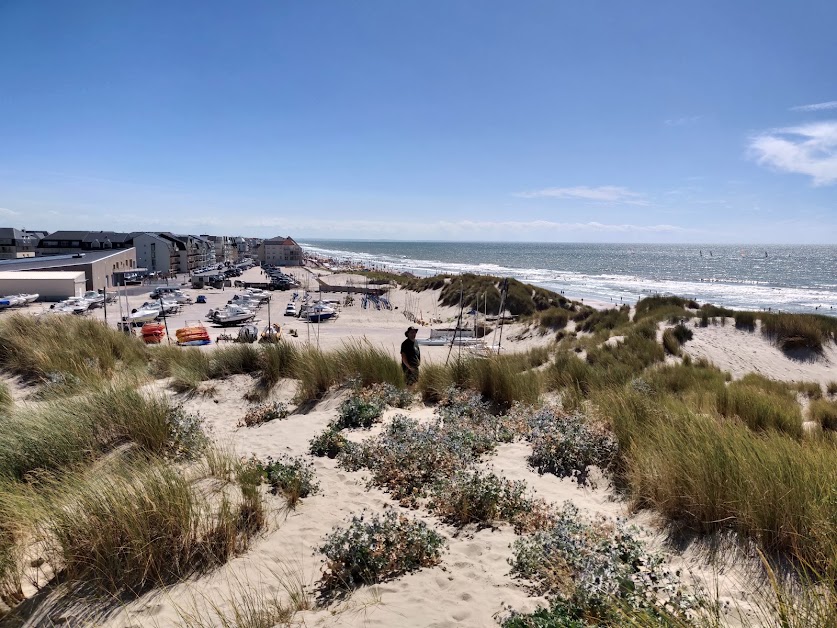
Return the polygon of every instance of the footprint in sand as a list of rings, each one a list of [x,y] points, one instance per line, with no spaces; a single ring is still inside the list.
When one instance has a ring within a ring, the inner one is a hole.
[[[471,615],[471,613],[467,611],[461,610],[452,614],[451,617],[454,621],[458,622],[462,622],[468,619]]]

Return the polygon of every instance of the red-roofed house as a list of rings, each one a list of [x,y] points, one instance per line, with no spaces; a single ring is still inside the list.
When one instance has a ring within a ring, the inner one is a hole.
[[[303,262],[302,249],[290,236],[284,238],[280,237],[268,239],[263,241],[258,250],[258,257],[261,262],[278,266],[301,266]]]

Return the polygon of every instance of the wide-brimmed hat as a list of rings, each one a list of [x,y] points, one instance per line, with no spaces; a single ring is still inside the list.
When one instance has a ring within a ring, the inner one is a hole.
[[[410,326],[405,332],[405,336],[409,336],[407,335],[412,331],[418,331],[418,328],[414,327],[415,326]]]

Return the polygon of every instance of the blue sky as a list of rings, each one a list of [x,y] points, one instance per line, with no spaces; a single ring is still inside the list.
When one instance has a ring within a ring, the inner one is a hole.
[[[178,232],[349,238],[554,241],[837,243],[837,82],[835,78],[837,2],[703,2],[378,0],[227,2],[79,2],[0,0],[0,224],[27,228],[164,229]]]

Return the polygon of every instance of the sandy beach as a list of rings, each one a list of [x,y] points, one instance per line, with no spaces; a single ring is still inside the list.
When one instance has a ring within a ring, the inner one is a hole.
[[[287,601],[294,582],[310,596],[311,608],[299,610],[288,625],[365,627],[492,626],[510,609],[527,613],[548,602],[510,574],[511,545],[516,537],[511,525],[453,527],[424,510],[405,509],[380,488],[369,486],[367,472],[342,470],[333,459],[309,457],[307,444],[331,422],[349,391],[335,389],[311,409],[295,412],[296,381],[282,379],[266,401],[287,403],[291,416],[254,427],[242,427],[242,416],[255,405],[242,396],[253,385],[251,376],[239,375],[211,382],[211,393],[186,396],[175,394],[162,379],[147,385],[144,392],[163,395],[204,418],[209,435],[218,445],[244,457],[275,458],[284,454],[311,458],[321,489],[289,511],[278,496],[266,495],[271,513],[269,525],[247,552],[210,573],[143,596],[96,618],[96,625],[117,627],[186,625],[183,619],[212,607],[230,613],[243,591],[258,589]],[[633,509],[599,473],[589,485],[536,472],[527,462],[533,448],[526,442],[503,443],[480,464],[512,480],[524,480],[536,496],[556,506],[570,501],[586,516],[624,520],[636,528],[641,539],[665,554],[672,567],[682,570],[685,581],[716,593],[728,625],[741,625],[740,616],[750,613],[751,598],[760,581],[752,579],[753,557],[736,558],[732,552],[718,564],[706,560],[706,545],[695,541],[673,551],[658,515]],[[318,547],[326,535],[353,515],[383,513],[393,509],[428,522],[444,536],[447,546],[440,565],[376,585],[363,587],[324,607],[314,605],[313,591],[323,567]],[[389,293],[393,310],[362,309],[359,301],[341,306],[339,318],[319,325],[281,316],[294,291],[272,293],[270,320],[281,325],[283,338],[299,346],[309,342],[329,351],[352,341],[370,342],[396,357],[408,323],[404,308],[420,321],[434,319],[446,326],[456,321],[457,309],[438,305],[438,291],[415,293],[397,289]],[[817,360],[792,360],[759,334],[737,330],[731,322],[700,328],[690,323],[695,337],[684,347],[691,357],[706,359],[738,378],[753,371],[777,380],[827,383],[836,379],[837,348],[831,344]],[[20,626],[56,624],[79,625],[96,608],[65,608],[60,588],[42,591],[39,609]],[[238,290],[184,289],[189,296],[205,295],[208,303],[191,305],[167,320],[170,332],[190,322],[204,320],[207,309],[225,304]],[[504,353],[548,345],[553,339],[518,323],[504,328]],[[318,274],[331,285],[357,285],[359,276],[299,268],[292,271],[303,286],[315,284]],[[434,410],[416,400],[409,408],[386,410],[383,426],[398,413],[428,422]],[[449,347],[422,347],[423,360],[441,364],[448,358]],[[369,430],[349,431],[348,439],[357,442],[381,432],[382,424]],[[34,403],[23,388],[14,383],[19,404]],[[268,323],[267,306],[260,308],[256,322],[260,328]],[[145,294],[128,298],[128,308],[137,307],[149,297]],[[205,323],[213,339],[222,333],[237,333]],[[255,281],[261,276],[256,267],[240,279]],[[430,323],[420,324],[419,338],[428,337]],[[109,308],[108,323],[115,326],[116,319]],[[104,311],[96,310],[91,316],[104,319]],[[212,352],[217,343],[202,348]]]

